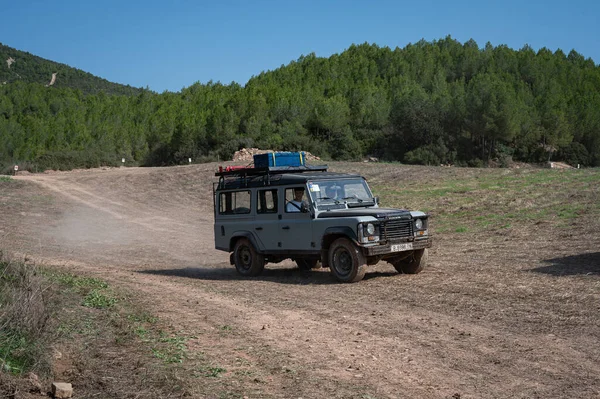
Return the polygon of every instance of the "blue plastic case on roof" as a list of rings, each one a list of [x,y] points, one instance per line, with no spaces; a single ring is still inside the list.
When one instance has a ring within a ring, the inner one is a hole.
[[[305,152],[272,152],[270,153],[260,154],[254,155],[254,167],[257,168],[271,167],[288,166],[301,166],[305,165]]]

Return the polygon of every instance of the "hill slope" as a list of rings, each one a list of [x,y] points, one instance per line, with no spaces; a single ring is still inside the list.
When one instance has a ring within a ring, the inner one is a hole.
[[[78,69],[33,55],[29,53],[12,48],[0,43],[0,84],[9,84],[18,81],[48,85],[64,88],[78,89],[87,94],[95,94],[101,92],[108,94],[129,95],[137,94],[142,90],[131,86],[114,83]]]
[[[354,160],[370,155],[386,160],[428,165],[451,164],[465,166],[510,165],[512,161],[531,162],[563,161],[573,165],[600,166],[600,67],[574,50],[568,54],[543,48],[536,52],[529,46],[514,50],[502,45],[480,47],[472,40],[462,43],[448,37],[438,41],[417,43],[394,49],[369,44],[353,45],[342,53],[324,59],[310,54],[274,71],[265,72],[253,78],[243,87],[238,84],[197,83],[177,93],[155,93],[145,90],[131,96],[84,95],[68,87],[55,87],[65,83],[61,77],[73,69],[60,70],[54,87],[45,87],[57,64],[46,64],[41,83],[30,83],[11,77],[11,84],[0,85],[0,174],[17,162],[30,170],[61,169],[120,164],[123,157],[128,164],[165,165],[230,158],[241,147],[254,147],[281,150],[305,150],[323,158]],[[16,58],[5,52],[6,60],[14,59],[9,71],[23,75],[15,65],[32,63],[39,58]],[[96,88],[107,82],[99,80],[89,84]]]

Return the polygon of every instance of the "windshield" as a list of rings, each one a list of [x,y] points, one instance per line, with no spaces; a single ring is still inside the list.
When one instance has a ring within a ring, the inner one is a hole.
[[[331,180],[313,181],[308,183],[309,191],[312,200],[316,205],[327,203],[340,203],[345,202],[350,203],[354,202],[358,203],[367,202],[372,202],[373,198],[369,187],[364,179],[355,178],[353,179],[343,179]]]

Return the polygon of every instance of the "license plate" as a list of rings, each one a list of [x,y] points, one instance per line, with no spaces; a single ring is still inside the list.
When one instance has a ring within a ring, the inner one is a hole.
[[[402,244],[397,244],[391,245],[391,250],[392,252],[396,252],[412,250],[413,248],[413,244],[411,243],[406,243]]]

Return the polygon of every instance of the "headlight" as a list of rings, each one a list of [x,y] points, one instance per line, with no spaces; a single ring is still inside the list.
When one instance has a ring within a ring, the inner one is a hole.
[[[420,219],[416,219],[415,222],[415,227],[417,230],[421,230],[423,227],[423,221]]]
[[[378,242],[380,238],[378,234],[378,229],[374,224],[370,223],[360,223],[358,226],[358,241],[365,244]]]
[[[373,224],[370,223],[366,225],[366,231],[368,235],[373,235],[375,232],[375,228]]]

